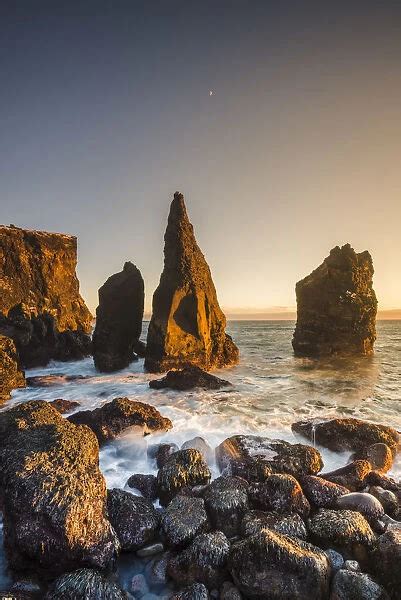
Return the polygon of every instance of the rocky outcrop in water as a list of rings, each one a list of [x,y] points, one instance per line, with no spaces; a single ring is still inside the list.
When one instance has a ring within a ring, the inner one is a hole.
[[[41,400],[18,405],[0,414],[0,486],[3,503],[4,535],[4,544],[11,567],[17,570],[38,570],[50,577],[81,566],[104,568],[113,563],[119,548],[119,544],[114,531],[106,517],[106,486],[98,465],[98,443],[94,434],[86,427],[77,427],[61,416],[49,403]]]
[[[36,315],[48,313],[54,316],[58,331],[75,330],[90,331],[92,317],[79,292],[79,283],[75,272],[77,261],[77,238],[68,235],[21,229],[13,226],[0,226],[0,312],[6,315],[11,308],[20,303],[25,304],[30,312]]]
[[[217,377],[208,373],[196,366],[190,366],[180,370],[172,370],[168,372],[166,376],[161,379],[155,380],[151,380],[149,383],[149,387],[155,389],[162,389],[167,388],[179,391],[185,391],[197,388],[215,390],[226,387],[230,387],[231,383],[226,380]]]
[[[19,358],[13,340],[0,334],[0,404],[10,397],[10,393],[13,389],[18,388],[25,387],[26,383],[24,373],[21,368]]]
[[[335,247],[319,267],[296,285],[297,309],[297,322],[293,340],[294,354],[301,356],[321,356],[339,354],[369,355],[373,353],[373,347],[376,337],[375,327],[377,308],[377,299],[372,286],[373,268],[372,258],[367,251],[358,254],[347,244],[341,247]]]
[[[80,425],[86,425],[92,429],[96,435],[100,444],[116,438],[119,434],[128,429],[135,428],[141,431],[143,435],[157,431],[167,431],[173,427],[170,419],[162,416],[156,408],[147,404],[131,400],[128,398],[115,398],[114,400],[96,409],[77,412],[70,416],[69,420],[73,423]]]
[[[128,366],[134,358],[141,333],[144,308],[144,281],[138,268],[130,262],[126,262],[122,271],[111,276],[99,290],[99,305],[96,311],[96,325],[93,336],[93,353],[95,366],[99,371],[110,372],[122,369]]]
[[[151,372],[161,372],[173,368],[181,368],[190,364],[209,370],[215,367],[221,367],[238,362],[239,353],[230,336],[225,333],[226,319],[218,303],[216,292],[209,267],[196,242],[193,229],[187,215],[183,195],[177,191],[172,202],[165,235],[164,268],[159,285],[154,294],[153,301],[153,312],[148,332],[145,366]]]

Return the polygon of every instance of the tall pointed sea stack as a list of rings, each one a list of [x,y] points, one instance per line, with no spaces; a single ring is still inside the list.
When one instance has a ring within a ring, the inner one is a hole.
[[[183,195],[176,191],[171,205],[165,237],[164,268],[159,285],[154,294],[153,301],[153,314],[149,325],[145,366],[149,371],[159,372],[192,364],[207,370],[232,364],[238,362],[239,353],[230,336],[225,333],[226,319],[219,305],[210,270],[194,236],[193,227],[188,218]]]
[[[141,333],[144,308],[144,281],[138,268],[130,262],[126,262],[122,271],[111,276],[99,290],[99,305],[96,312],[96,325],[93,337],[93,351],[95,366],[99,371],[110,372],[125,368],[132,362]]]
[[[292,344],[296,355],[303,356],[320,356],[348,354],[369,355],[373,353],[373,347],[376,337],[376,329],[377,299],[372,286],[373,268],[372,258],[367,251],[358,254],[347,244],[341,247],[335,247],[319,267],[296,285],[297,309],[297,322]]]

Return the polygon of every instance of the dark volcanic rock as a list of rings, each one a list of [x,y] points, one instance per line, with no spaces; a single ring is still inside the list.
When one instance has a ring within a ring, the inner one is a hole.
[[[76,424],[82,424],[87,425],[93,430],[101,444],[107,441],[114,439],[122,432],[127,429],[135,427],[143,431],[143,435],[156,431],[166,431],[172,428],[172,424],[170,420],[164,417],[152,406],[125,398],[115,398],[114,400],[94,410],[80,411],[75,413],[69,417],[70,421]]]
[[[292,425],[292,430],[296,433],[314,442],[331,450],[339,452],[346,450],[357,451],[363,450],[376,443],[385,443],[390,449],[394,455],[400,440],[398,432],[394,428],[387,426],[368,422],[353,418],[333,418],[335,419],[319,420],[312,419],[297,422]]]
[[[119,546],[116,536],[106,516],[106,486],[98,465],[98,442],[93,433],[86,427],[77,427],[64,418],[48,402],[36,401],[22,404],[0,414],[0,482],[4,500],[4,543],[10,565],[17,570],[34,568],[44,570],[47,575],[56,574],[82,566],[104,568],[113,562]]]
[[[170,503],[162,515],[161,522],[161,527],[169,545],[176,548],[185,546],[195,538],[199,534],[208,531],[210,528],[208,517],[205,509],[204,500],[201,498],[194,498],[182,496],[176,496]]]
[[[379,486],[369,486],[369,493],[378,499],[384,510],[386,514],[393,518],[398,518],[399,514],[399,504],[398,499],[394,492],[386,490]]]
[[[234,545],[230,551],[229,562],[229,568],[235,584],[246,597],[251,599],[288,600],[326,600],[328,593],[330,570],[328,559],[324,552],[305,542],[288,537],[266,529],[260,533],[252,536]]]
[[[195,366],[189,366],[179,370],[170,370],[164,378],[157,380],[152,380],[149,382],[149,386],[154,389],[158,389],[169,388],[174,390],[183,391],[199,388],[213,390],[219,389],[224,387],[231,386],[231,383],[208,373],[200,368]]]
[[[331,591],[330,600],[388,600],[389,596],[382,586],[377,583],[368,575],[364,573],[353,572],[345,569],[341,569],[336,574],[333,580]]]
[[[335,547],[352,549],[355,545],[362,545],[371,548],[375,542],[375,536],[367,520],[358,511],[321,509],[308,520],[308,529],[313,541],[323,548],[330,548]]]
[[[169,459],[171,455],[178,451],[179,447],[175,443],[171,442],[167,442],[159,444],[153,444],[147,447],[147,455],[150,459],[154,459],[156,462],[156,464],[159,469],[165,465]]]
[[[45,600],[128,600],[128,596],[119,586],[105,578],[102,574],[97,571],[90,569],[82,569],[69,573],[67,573],[58,578],[51,587],[51,589],[46,596]]]
[[[26,383],[24,373],[21,368],[19,358],[13,340],[6,336],[0,335],[0,404],[10,397],[10,393],[13,389],[25,387]]]
[[[219,477],[212,482],[206,489],[203,495],[208,513],[210,516],[214,529],[222,531],[228,537],[234,537],[239,533],[242,520],[245,513],[249,508],[247,492],[248,485],[246,481],[236,477]]]
[[[90,333],[92,317],[79,292],[79,283],[75,272],[77,260],[77,238],[68,235],[26,230],[14,227],[0,226],[0,312],[7,314],[10,309],[20,303],[25,303],[36,316],[46,312],[54,316],[59,331],[80,330]]]
[[[203,255],[196,242],[192,226],[187,215],[183,195],[177,191],[172,202],[165,235],[164,268],[159,285],[154,294],[153,301],[153,312],[148,331],[145,367],[151,372],[160,372],[173,368],[182,368],[191,364],[207,370],[232,364],[238,362],[239,352],[232,340],[225,332],[226,320],[220,308],[209,268]]]
[[[154,475],[148,474],[134,474],[128,479],[127,484],[130,488],[133,488],[139,491],[142,495],[145,498],[152,501],[156,500],[158,491],[157,486],[157,479]]]
[[[376,443],[366,448],[362,448],[352,456],[352,460],[367,460],[371,465],[373,470],[376,470],[385,473],[390,470],[393,464],[393,460],[395,451],[393,447],[393,451],[384,443]]]
[[[349,491],[346,487],[326,480],[321,477],[313,476],[303,476],[300,480],[303,491],[310,504],[318,508],[333,508],[336,498],[348,493]]]
[[[264,482],[251,485],[248,491],[249,498],[252,506],[265,511],[275,511],[279,513],[297,513],[302,517],[308,516],[310,509],[309,503],[303,493],[301,486],[293,476],[285,474],[271,474]]]
[[[364,460],[357,460],[343,467],[329,473],[322,473],[320,477],[344,487],[353,492],[362,490],[366,485],[366,478],[372,469],[370,463]]]
[[[281,534],[301,539],[306,540],[307,534],[305,524],[301,517],[297,513],[281,514],[274,512],[265,512],[257,510],[251,510],[246,513],[242,521],[241,528],[242,535],[246,537],[259,533],[264,529],[269,529]]]
[[[373,557],[374,567],[380,580],[386,587],[394,600],[399,599],[401,584],[401,571],[400,567],[401,561],[401,529],[392,529],[387,531],[378,538],[377,548]]]
[[[211,473],[200,452],[194,449],[188,449],[184,450],[180,450],[171,455],[168,461],[159,469],[157,477],[160,501],[163,505],[167,505],[179,492],[183,488],[187,486],[194,487],[192,486],[203,485],[209,483],[211,477]]]
[[[372,286],[373,266],[371,255],[366,251],[358,254],[347,244],[341,247],[335,247],[319,267],[296,285],[297,309],[297,322],[292,344],[296,355],[303,356],[320,356],[338,354],[348,354],[369,355],[373,353],[373,347],[376,337],[376,325],[377,299]]]
[[[48,403],[50,404],[61,414],[67,413],[68,412],[81,405],[80,404],[80,403],[75,401],[71,401],[64,399],[59,398],[51,401]]]
[[[159,514],[154,507],[152,503],[144,498],[119,489],[113,489],[108,491],[107,498],[107,507],[109,520],[117,534],[122,550],[137,550],[154,540],[160,521]]]
[[[141,335],[144,306],[144,282],[140,272],[131,262],[126,262],[122,271],[111,276],[99,290],[99,305],[96,311],[96,325],[93,336],[93,353],[95,366],[99,371],[110,372],[125,368],[132,362],[134,355],[134,349]]]
[[[313,447],[301,444],[291,444],[282,440],[277,440],[265,437],[250,435],[237,435],[224,440],[216,449],[216,460],[221,471],[226,469],[228,473],[233,474],[233,464],[254,461],[265,464],[274,473],[287,473],[296,476],[303,474],[317,474],[324,465],[319,452]]]
[[[167,571],[170,577],[179,585],[188,585],[198,582],[203,583],[209,590],[220,587],[227,577],[227,573],[225,568],[230,546],[226,537],[222,532],[216,531],[216,532],[201,534],[197,536],[190,546],[171,559],[168,564]]]

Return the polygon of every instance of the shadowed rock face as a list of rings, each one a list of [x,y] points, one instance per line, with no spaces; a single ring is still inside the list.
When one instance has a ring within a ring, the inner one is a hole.
[[[18,388],[25,387],[26,384],[25,379],[24,372],[21,370],[19,360],[13,340],[0,334],[0,404],[10,397],[10,393],[13,389]]]
[[[140,272],[131,262],[126,262],[122,271],[111,276],[99,290],[99,305],[96,312],[96,325],[93,337],[93,350],[95,366],[100,371],[109,372],[125,368],[132,362],[136,345],[141,334],[144,305],[144,282]]]
[[[30,569],[41,570],[48,576],[59,574],[65,571],[84,566],[103,568],[114,562],[119,546],[115,533],[106,517],[106,485],[98,465],[98,443],[94,434],[86,427],[77,427],[61,416],[48,402],[35,401],[18,405],[0,415],[0,487],[4,503],[4,544],[11,567],[20,570]]]
[[[373,353],[373,347],[376,337],[375,327],[377,308],[377,299],[372,286],[373,268],[372,258],[367,251],[358,254],[347,244],[341,247],[335,247],[319,267],[296,285],[297,309],[297,323],[292,343],[296,356],[321,356],[337,354],[369,355]]]
[[[30,311],[37,315],[46,312],[55,317],[59,331],[76,330],[90,331],[92,316],[79,293],[79,283],[75,272],[77,260],[77,241],[75,237],[61,234],[25,230],[14,227],[0,226],[0,312],[7,314],[12,307],[20,303],[26,304]]]
[[[196,242],[192,226],[187,215],[183,195],[176,191],[171,205],[167,228],[165,235],[164,268],[159,285],[154,294],[153,301],[153,312],[148,332],[145,366],[151,372],[161,372],[173,368],[179,368],[192,364],[207,370],[236,363],[239,357],[238,350],[230,337],[225,333],[226,319],[219,306],[209,267]]]

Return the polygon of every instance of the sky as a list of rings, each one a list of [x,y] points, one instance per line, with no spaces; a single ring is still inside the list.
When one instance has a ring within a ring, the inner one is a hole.
[[[325,2],[250,0],[81,1],[1,0],[0,15],[0,223],[68,233],[78,236],[80,290],[93,311],[97,304],[97,288],[128,259],[139,267],[145,280],[147,310],[163,266],[163,238],[170,202],[176,189],[183,192],[199,244],[210,264],[220,303],[229,314],[284,313],[295,309],[295,283],[321,263],[332,247],[349,242],[357,251],[370,250],[375,266],[374,284],[381,309],[401,308],[401,4],[397,2]]]

